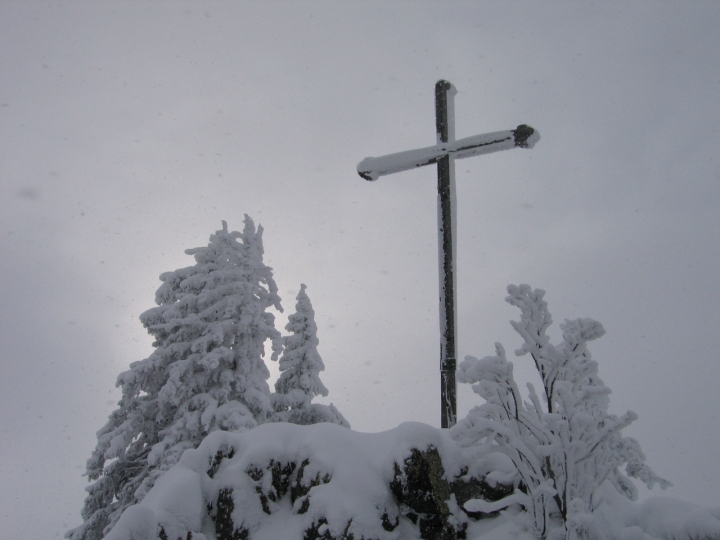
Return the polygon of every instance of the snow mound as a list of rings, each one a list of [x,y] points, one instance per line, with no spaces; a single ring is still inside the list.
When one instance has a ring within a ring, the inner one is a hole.
[[[335,539],[343,538],[387,540],[434,537],[437,533],[449,538],[462,537],[470,520],[459,504],[484,497],[495,500],[508,496],[513,486],[490,485],[482,479],[468,477],[464,454],[447,432],[419,423],[405,423],[390,431],[372,434],[361,433],[330,423],[302,426],[285,423],[269,423],[241,433],[213,432],[197,448],[186,450],[178,464],[161,477],[142,502],[128,509],[107,536],[106,540],[193,539]],[[496,456],[488,464],[505,464],[504,476],[513,476],[512,465]]]
[[[105,540],[366,540],[457,539],[481,540],[506,539],[529,540],[534,538],[532,520],[519,504],[517,474],[506,457],[492,450],[478,463],[478,453],[468,454],[451,437],[448,431],[417,423],[405,423],[392,430],[373,434],[361,433],[330,423],[307,426],[272,422],[241,433],[213,432],[195,449],[186,450],[179,463],[160,478],[142,502],[127,509]],[[659,496],[636,504],[619,493],[609,482],[601,489],[603,503],[584,525],[588,538],[628,540],[689,540],[720,539],[720,508],[704,509],[679,500]],[[497,478],[516,478],[515,484],[500,484]],[[553,526],[547,538],[553,538]]]

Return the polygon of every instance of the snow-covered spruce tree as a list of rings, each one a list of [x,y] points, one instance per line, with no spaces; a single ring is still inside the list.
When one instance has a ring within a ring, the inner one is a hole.
[[[351,427],[342,415],[332,404],[328,406],[310,402],[317,395],[328,396],[328,391],[320,379],[319,372],[324,370],[324,364],[317,350],[318,342],[315,315],[311,302],[306,292],[306,285],[302,284],[296,299],[296,312],[289,316],[289,321],[285,328],[291,334],[283,337],[283,352],[279,362],[280,376],[275,384],[276,392],[272,396],[275,413],[272,418],[275,421],[289,422],[302,425],[306,425],[324,422],[331,422],[347,427]]]
[[[208,246],[185,251],[196,259],[195,265],[160,275],[162,283],[156,294],[157,307],[144,312],[139,319],[155,339],[153,353],[146,359],[134,363],[118,377],[117,385],[122,387],[122,398],[106,424],[98,433],[98,443],[87,464],[87,475],[92,482],[81,514],[85,523],[65,535],[73,540],[99,540],[110,530],[127,507],[143,499],[158,477],[178,461],[184,450],[197,447],[208,433],[218,430],[241,431],[263,423],[273,411],[268,383],[269,372],[263,360],[265,342],[270,339],[275,360],[282,347],[280,333],[274,328],[274,316],[266,310],[271,307],[282,311],[271,269],[263,263],[262,226],[256,230],[251,217],[245,216],[244,232],[228,232],[227,225],[212,235]]]
[[[532,526],[538,538],[563,537],[569,540],[581,537],[591,537],[594,520],[592,514],[600,503],[598,489],[607,480],[620,492],[632,500],[638,496],[632,481],[618,469],[624,464],[626,474],[642,481],[650,488],[657,483],[664,489],[672,484],[657,476],[648,465],[636,439],[622,436],[621,430],[638,417],[631,411],[620,417],[608,413],[610,391],[599,378],[597,365],[587,349],[587,342],[602,336],[604,332],[602,325],[591,319],[566,320],[562,326],[563,342],[553,347],[545,332],[552,322],[542,290],[532,290],[529,285],[510,286],[506,300],[522,310],[521,321],[510,323],[525,341],[517,352],[518,356],[530,354],[542,380],[544,408],[532,384],[528,384],[529,401],[523,401],[513,377],[513,364],[507,361],[502,344],[496,343],[496,355],[479,360],[469,356],[460,364],[458,378],[462,382],[473,384],[473,390],[487,401],[473,410],[451,430],[454,437],[464,447],[488,446],[509,456],[517,469],[522,485],[510,498],[523,506],[532,519]],[[559,515],[564,526],[554,531],[549,530],[551,514]]]

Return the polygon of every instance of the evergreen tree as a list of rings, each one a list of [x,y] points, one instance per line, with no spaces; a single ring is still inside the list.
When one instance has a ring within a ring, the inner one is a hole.
[[[276,393],[272,396],[275,410],[274,421],[282,421],[305,425],[323,422],[331,422],[348,427],[349,425],[342,415],[332,404],[328,406],[310,403],[316,395],[328,396],[328,391],[320,379],[319,374],[324,368],[324,364],[317,350],[318,341],[317,334],[317,327],[314,319],[315,315],[311,302],[305,291],[306,285],[302,284],[301,289],[296,298],[296,313],[289,316],[289,321],[285,328],[291,334],[283,337],[283,352],[279,362],[281,374],[275,384]]]
[[[265,421],[273,410],[268,382],[269,372],[263,360],[265,342],[271,340],[274,361],[282,349],[282,340],[274,325],[274,316],[266,310],[271,307],[282,311],[271,269],[263,264],[262,227],[256,229],[250,217],[245,216],[244,232],[228,232],[226,223],[211,237],[208,247],[185,250],[197,260],[195,265],[160,275],[162,283],[156,294],[157,306],[140,315],[141,323],[155,339],[153,353],[144,360],[131,364],[130,369],[118,376],[117,385],[122,387],[122,398],[106,424],[98,433],[98,443],[87,464],[87,475],[92,482],[82,512],[84,523],[65,535],[72,540],[99,540],[110,530],[127,506],[141,501],[159,476],[177,462],[185,449],[197,447],[208,433],[218,430],[243,431]]]

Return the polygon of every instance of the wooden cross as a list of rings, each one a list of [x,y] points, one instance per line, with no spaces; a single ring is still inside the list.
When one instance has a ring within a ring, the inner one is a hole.
[[[456,285],[454,274],[456,243],[454,160],[514,148],[532,148],[540,137],[537,131],[526,125],[520,125],[516,129],[473,136],[455,141],[454,131],[454,95],[458,92],[449,81],[441,80],[435,84],[436,125],[436,145],[424,148],[392,154],[377,158],[367,157],[358,164],[357,171],[362,178],[373,181],[381,176],[436,163],[438,174],[438,233],[439,239],[440,313],[441,427],[446,428],[453,426],[457,419],[456,388],[456,311],[455,307]]]

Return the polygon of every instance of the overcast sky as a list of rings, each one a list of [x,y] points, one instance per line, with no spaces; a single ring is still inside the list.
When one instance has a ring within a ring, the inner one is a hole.
[[[204,245],[223,220],[240,231],[245,213],[265,228],[265,262],[273,267],[285,309],[276,322],[282,330],[302,282],[314,305],[329,397],[358,431],[381,431],[410,419],[439,426],[436,181],[432,166],[364,182],[354,170],[360,159],[435,144],[433,86],[442,77],[455,83],[457,138],[530,124],[543,134],[536,147],[457,161],[459,354],[491,355],[498,340],[511,352],[521,343],[507,322],[519,313],[504,302],[506,284],[523,282],[544,289],[554,320],[589,316],[603,322],[608,334],[590,346],[604,382],[612,389],[611,412],[636,411],[641,418],[625,432],[639,439],[654,470],[677,485],[668,494],[709,505],[720,504],[718,385],[720,378],[720,209],[720,5],[716,2],[123,2],[50,2],[0,1],[0,537],[6,539],[56,538],[78,523],[86,479],[81,476],[100,429],[117,402],[116,375],[153,351],[138,314],[153,306],[160,273],[195,263],[183,250]],[[533,380],[528,357],[513,358],[519,379]],[[479,402],[468,388],[460,388],[460,415]]]

